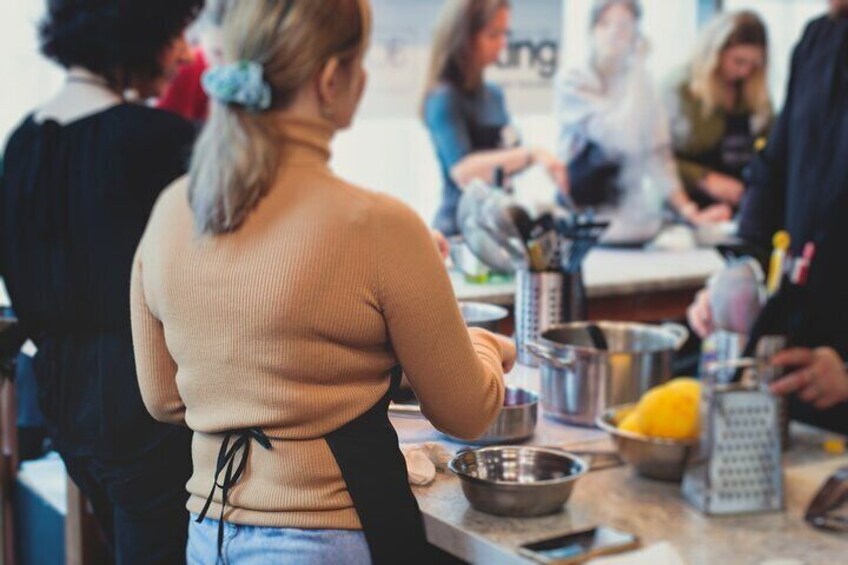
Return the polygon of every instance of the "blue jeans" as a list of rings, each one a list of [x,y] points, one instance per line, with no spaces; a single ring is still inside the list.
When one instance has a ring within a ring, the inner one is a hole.
[[[363,532],[344,530],[308,530],[237,525],[225,521],[222,554],[222,562],[227,565],[262,565],[278,563],[289,565],[321,565],[338,563],[348,565],[371,565],[371,557]],[[192,565],[215,565],[217,561],[217,547],[218,521],[207,517],[199,524],[195,522],[198,516],[192,515],[189,528],[189,538],[187,548],[187,564]]]

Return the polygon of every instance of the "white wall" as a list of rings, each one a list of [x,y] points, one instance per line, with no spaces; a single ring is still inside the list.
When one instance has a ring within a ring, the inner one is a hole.
[[[44,11],[45,0],[3,0],[0,4],[0,77],[3,77],[3,85],[0,91],[0,142],[4,148],[8,134],[35,106],[44,101],[57,89],[62,79],[62,73],[59,68],[46,60],[38,53],[37,40],[37,24]]]

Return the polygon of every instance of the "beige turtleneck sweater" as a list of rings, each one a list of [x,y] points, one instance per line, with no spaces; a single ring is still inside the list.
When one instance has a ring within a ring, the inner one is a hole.
[[[192,450],[194,473],[188,484],[190,512],[199,513],[211,488],[223,431],[257,426],[276,439],[270,452],[253,443],[245,474],[230,493],[225,519],[235,523],[276,527],[357,529],[361,527],[338,467],[323,437],[369,409],[388,391],[392,367],[401,364],[429,420],[438,428],[457,437],[471,438],[484,432],[504,401],[500,346],[490,333],[465,328],[447,274],[427,228],[414,211],[393,198],[351,186],[333,175],[328,166],[331,129],[322,123],[284,119],[285,140],[281,170],[271,190],[237,232],[216,236],[196,236],[184,178],[166,190],[158,201],[136,255],[132,279],[132,325],[140,389],[147,408],[157,420],[189,426],[195,432]],[[221,501],[219,489],[209,515],[217,519]]]

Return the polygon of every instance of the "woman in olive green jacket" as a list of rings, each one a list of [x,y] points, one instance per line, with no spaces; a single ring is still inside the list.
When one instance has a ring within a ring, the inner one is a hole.
[[[760,139],[764,139],[773,120],[773,111],[767,85],[767,31],[761,19],[751,11],[722,14],[707,27],[689,64],[671,78],[666,88],[667,103],[670,111],[673,146],[679,171],[689,196],[701,207],[719,203],[737,209],[744,194],[743,172],[753,157]]]

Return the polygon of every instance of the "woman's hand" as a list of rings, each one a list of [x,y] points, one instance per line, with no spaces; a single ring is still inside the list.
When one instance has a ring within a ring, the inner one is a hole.
[[[696,225],[704,225],[720,223],[730,221],[733,217],[733,210],[727,204],[716,204],[699,211],[691,216],[690,221]]]
[[[689,324],[693,331],[702,339],[712,334],[715,330],[710,299],[710,293],[708,289],[703,289],[697,294],[694,302],[689,308],[687,312],[687,316]]]
[[[740,204],[745,191],[745,187],[743,183],[734,177],[715,172],[710,172],[705,176],[701,182],[701,187],[710,195],[714,198],[726,204],[736,207]]]
[[[431,230],[432,238],[443,260],[447,260],[450,253],[450,245],[447,239],[440,231],[436,230]]]
[[[848,400],[848,375],[844,361],[834,349],[823,347],[814,350],[808,349],[790,349],[775,356],[771,363],[776,366],[792,368],[793,372],[772,384],[770,388],[774,394],[785,395],[796,393],[801,400],[808,403],[821,410],[826,409]]]
[[[562,193],[568,193],[569,189],[569,183],[567,165],[552,154],[546,150],[539,148],[531,149],[532,162],[536,164],[541,165],[546,171]]]
[[[513,339],[499,334],[493,334],[500,345],[501,351],[502,366],[505,374],[510,372],[513,368],[516,362],[517,354],[517,350]]]

